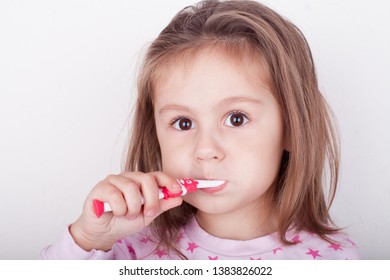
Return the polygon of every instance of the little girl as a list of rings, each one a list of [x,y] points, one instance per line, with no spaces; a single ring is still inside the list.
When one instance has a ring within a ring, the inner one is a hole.
[[[138,96],[132,133],[125,171],[118,175],[110,175],[94,187],[86,199],[82,214],[64,233],[57,243],[44,249],[40,257],[47,259],[330,259],[355,259],[359,256],[355,244],[332,223],[328,210],[335,194],[339,164],[339,147],[329,108],[319,90],[312,56],[305,38],[295,26],[272,10],[256,2],[248,1],[207,1],[180,11],[151,45],[148,51],[138,79]],[[158,186],[165,186],[174,195],[181,191],[176,178],[188,178],[208,180],[225,180],[224,184],[214,189],[207,189],[164,200],[158,200]],[[93,209],[94,199],[107,202],[113,210],[97,218]],[[329,170],[329,195],[324,194],[324,169]]]

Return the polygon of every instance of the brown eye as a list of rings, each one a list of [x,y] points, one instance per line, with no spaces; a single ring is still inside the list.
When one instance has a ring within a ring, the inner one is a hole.
[[[173,123],[173,127],[178,130],[185,131],[189,130],[195,127],[194,126],[193,121],[188,118],[183,117],[177,120]]]
[[[247,122],[248,122],[248,119],[245,114],[238,112],[233,113],[229,114],[225,122],[226,125],[232,127],[239,127],[243,125]]]

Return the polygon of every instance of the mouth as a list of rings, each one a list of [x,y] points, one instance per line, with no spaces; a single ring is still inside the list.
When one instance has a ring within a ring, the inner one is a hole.
[[[198,190],[204,192],[206,193],[210,193],[209,194],[218,192],[222,190],[226,187],[227,183],[226,180],[225,182],[218,186],[209,188],[202,188]]]

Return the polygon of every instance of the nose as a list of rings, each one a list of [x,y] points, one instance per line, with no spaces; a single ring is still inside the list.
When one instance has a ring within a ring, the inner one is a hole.
[[[220,136],[216,135],[215,131],[212,133],[204,131],[197,134],[196,144],[195,151],[195,156],[196,160],[201,162],[212,161],[218,161],[222,160],[225,156],[224,150],[221,145]]]

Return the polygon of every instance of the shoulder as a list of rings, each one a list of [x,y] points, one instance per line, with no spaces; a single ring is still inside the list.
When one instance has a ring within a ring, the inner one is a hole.
[[[360,259],[360,254],[358,248],[356,244],[346,233],[342,232],[338,232],[333,234],[327,235],[328,241],[315,234],[306,232],[300,232],[292,235],[289,240],[295,243],[290,248],[296,254],[298,259],[334,260],[349,259]]]

